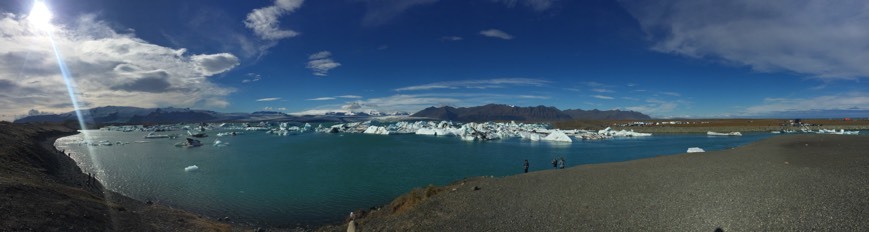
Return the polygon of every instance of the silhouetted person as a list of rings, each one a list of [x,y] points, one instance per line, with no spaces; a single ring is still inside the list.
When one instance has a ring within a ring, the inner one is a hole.
[[[524,170],[524,172],[527,173],[530,165],[528,160],[526,160],[528,159],[524,160],[524,166],[523,164]]]
[[[557,164],[558,162],[556,158],[554,158],[551,163],[553,167],[553,168],[557,168]]]
[[[559,162],[559,167],[560,169],[564,169],[565,165],[565,160],[562,156]]]

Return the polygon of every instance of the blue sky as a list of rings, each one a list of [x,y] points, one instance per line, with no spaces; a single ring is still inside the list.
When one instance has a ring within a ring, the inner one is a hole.
[[[317,113],[340,110],[416,111],[433,105],[470,106],[494,103],[524,106],[548,105],[564,109],[636,110],[657,117],[869,117],[869,94],[864,79],[869,76],[869,3],[863,1],[843,1],[833,5],[823,1],[754,1],[672,0],[656,1],[470,0],[466,1],[426,0],[280,0],[222,1],[200,0],[182,1],[44,0],[53,15],[49,31],[37,28],[31,15],[32,0],[13,0],[0,2],[0,54],[4,57],[0,62],[0,119],[8,120],[31,109],[47,112],[65,112],[73,109],[48,38],[53,37],[75,83],[75,94],[83,107],[114,105],[149,107],[187,107],[229,112],[275,111]]]

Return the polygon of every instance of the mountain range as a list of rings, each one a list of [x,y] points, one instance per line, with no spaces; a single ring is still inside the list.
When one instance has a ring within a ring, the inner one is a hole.
[[[367,120],[374,116],[391,116],[375,112],[351,112],[327,113],[323,115],[289,115],[281,112],[263,111],[248,113],[224,113],[207,110],[198,110],[186,108],[144,108],[120,106],[104,106],[80,111],[87,124],[161,124],[176,123],[221,122],[287,121],[308,122],[341,122]],[[554,107],[541,106],[531,107],[518,107],[503,105],[490,104],[484,106],[456,108],[452,107],[429,107],[410,116],[441,120],[450,120],[466,122],[495,121],[557,121],[575,119],[649,119],[650,117],[639,112],[614,110],[608,111],[560,110]],[[77,120],[76,112],[72,111],[60,114],[44,114],[32,115],[15,120],[15,123],[42,122],[64,122]],[[397,115],[406,115],[404,112]]]
[[[438,107],[429,107],[410,116],[415,117],[421,117],[442,120],[449,120],[465,122],[500,121],[506,121],[510,120],[521,121],[545,121],[580,120],[639,120],[650,119],[651,117],[642,113],[633,111],[609,110],[604,111],[596,110],[592,110],[570,109],[562,111],[557,108],[544,106],[526,107],[520,107],[498,104],[489,104],[482,106],[457,108],[448,106]]]

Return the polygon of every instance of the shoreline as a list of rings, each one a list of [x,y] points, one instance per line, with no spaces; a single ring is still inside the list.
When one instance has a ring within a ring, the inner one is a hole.
[[[732,149],[702,153],[686,153],[611,163],[581,165],[561,170],[547,170],[496,178],[481,177],[459,181],[439,188],[438,193],[418,199],[414,206],[401,212],[392,212],[395,203],[419,190],[401,196],[380,210],[367,212],[369,216],[356,220],[356,229],[380,231],[468,231],[589,230],[639,230],[700,231],[720,228],[724,230],[844,230],[859,231],[869,228],[869,183],[869,157],[860,152],[869,148],[864,136],[802,134],[777,136]],[[348,226],[344,224],[323,226],[317,231],[344,231]]]
[[[54,144],[58,138],[77,134],[76,130],[62,125],[50,124],[22,124],[0,123],[0,144],[5,147],[0,152],[0,179],[0,198],[9,199],[0,203],[0,230],[18,231],[23,230],[49,231],[62,230],[97,231],[222,231],[245,230],[250,228],[215,221],[203,216],[163,205],[142,202],[104,188],[100,182],[82,171],[71,157],[57,150]]]
[[[520,178],[516,176],[531,175],[536,175],[540,172],[558,172],[558,170],[547,170],[535,172],[495,178],[485,177],[479,177],[468,179],[459,180],[451,184],[440,187],[434,187],[438,192],[429,196],[425,196],[420,202],[416,202],[417,206],[426,207],[430,203],[429,198],[437,200],[444,196],[456,193],[473,192],[484,192],[490,188],[479,183],[489,183],[493,181],[503,181],[501,179]],[[145,203],[108,190],[104,190],[98,180],[96,184],[101,186],[85,191],[102,194],[109,204],[118,203],[114,206],[119,206],[125,210],[120,212],[129,211],[142,213],[142,207]],[[61,154],[58,151],[53,153],[61,160],[65,157],[68,166],[70,163],[73,167],[58,168],[53,172],[57,172],[50,178],[60,178],[65,177],[74,180],[82,181],[81,177],[87,178],[87,175],[83,173],[74,160]],[[346,222],[342,225],[329,224],[323,225],[310,225],[302,228],[280,227],[271,227],[268,225],[262,225],[264,229],[283,231],[287,230],[296,231],[306,231],[310,230],[325,231],[344,231],[346,228]],[[396,216],[384,210],[379,210],[372,212],[366,212],[373,216],[359,219],[360,226],[370,226],[372,221],[388,219]],[[73,135],[73,133],[50,136],[39,139],[36,145],[41,147],[47,151],[56,151],[54,144],[56,140],[61,137]],[[249,230],[258,229],[256,224],[252,224],[222,223],[224,227],[218,230],[224,231],[231,230]],[[210,223],[221,223],[205,218],[201,215],[188,213],[183,210],[176,209],[166,205],[155,205],[151,208],[164,208],[169,211],[178,211],[176,213],[192,215],[195,218]],[[612,163],[582,165],[569,168],[567,170],[588,166],[590,167],[599,165],[604,166],[651,159],[657,159],[662,157],[650,158]],[[398,197],[390,203],[384,205],[383,209],[388,209],[401,198],[412,193],[408,193]],[[853,136],[821,135],[786,135],[789,136],[817,136],[840,137],[844,138]],[[735,149],[740,149],[760,143],[764,143],[770,139],[766,139],[742,146]],[[165,227],[173,230],[190,229],[189,227],[173,225],[170,227]],[[481,191],[471,190],[467,189],[478,186],[483,186]],[[415,205],[406,210],[410,212],[419,210]],[[79,176],[62,174],[58,173],[74,173],[76,169]],[[380,229],[394,230],[399,227],[385,227]],[[3,228],[10,228],[5,224],[0,224],[0,231]],[[70,185],[68,180],[59,180],[66,185]],[[666,155],[669,156],[683,156],[692,154]],[[712,154],[717,152],[710,152],[702,155]],[[0,184],[3,184],[2,179],[0,179]],[[424,192],[430,189],[422,189]],[[115,211],[114,214],[122,214]],[[115,208],[116,211],[121,208]]]

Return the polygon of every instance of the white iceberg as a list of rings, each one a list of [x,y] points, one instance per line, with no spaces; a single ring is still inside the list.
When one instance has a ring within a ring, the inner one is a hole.
[[[566,134],[559,130],[554,130],[547,136],[541,139],[542,140],[548,141],[563,142],[572,142],[572,141],[569,136],[566,135]]]
[[[363,133],[368,134],[390,135],[390,131],[387,130],[387,128],[379,126],[369,126]]]
[[[687,153],[697,153],[704,152],[706,151],[701,148],[697,147],[692,147],[687,149]]]
[[[189,166],[183,169],[187,172],[191,172],[196,171],[200,168],[198,166],[194,165],[190,166]]]
[[[415,134],[420,135],[437,135],[437,132],[435,130],[427,128],[421,128],[415,132],[417,133]]]

